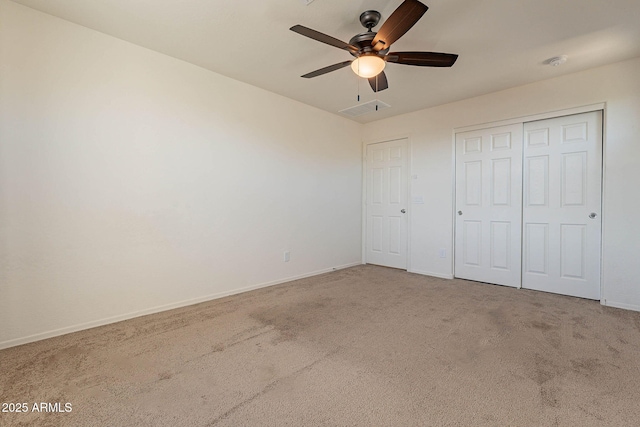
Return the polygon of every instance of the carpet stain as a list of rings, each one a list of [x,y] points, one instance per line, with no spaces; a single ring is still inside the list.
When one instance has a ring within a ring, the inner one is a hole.
[[[587,322],[584,317],[580,316],[573,316],[571,319],[573,323],[573,326],[576,326],[581,328],[588,329],[590,328]]]
[[[159,374],[159,381],[168,380],[172,378],[174,374],[168,371],[166,371]]]
[[[595,376],[602,367],[602,364],[600,360],[596,358],[580,358],[578,359],[574,359],[570,361],[573,370],[578,373],[582,375],[587,377],[591,377]]]
[[[556,408],[560,408],[560,401],[558,396],[559,390],[557,387],[553,387],[546,385],[542,385],[540,388],[540,395],[542,404],[547,407]]]
[[[216,346],[214,348],[214,352],[222,351],[226,348],[229,348],[243,343],[247,341],[255,339],[271,332],[269,328],[268,330],[262,330],[259,332],[248,335],[235,336],[230,339],[228,344],[222,346],[222,350],[219,350],[220,347]],[[251,328],[246,331],[254,332],[256,328]]]
[[[605,418],[598,414],[582,406],[579,406],[579,409],[585,414],[589,416],[594,418],[600,422],[606,421],[605,420]]]
[[[305,300],[290,304],[284,305],[279,305],[265,309],[258,310],[250,314],[250,316],[265,326],[272,327],[280,333],[280,336],[274,340],[274,344],[285,341],[291,341],[296,339],[300,334],[322,322],[327,320],[328,313],[332,310],[326,309],[332,304],[332,299],[327,297],[322,298],[309,301]]]
[[[616,357],[620,355],[620,350],[608,344],[607,345],[607,349],[612,353],[614,357]]]
[[[578,332],[573,332],[572,337],[573,335],[573,338],[581,340],[586,340],[586,337],[582,334]]]
[[[559,333],[555,331],[550,331],[545,333],[544,334],[545,339],[549,344],[549,345],[555,349],[560,349],[561,345],[562,345],[562,341],[561,337]]]
[[[553,379],[560,373],[561,369],[550,359],[540,354],[535,354],[534,359],[535,368],[533,378],[538,385],[542,385],[549,381]]]
[[[555,327],[547,323],[540,321],[532,321],[529,323],[533,328],[538,329],[544,331],[544,332],[549,331],[555,328]]]

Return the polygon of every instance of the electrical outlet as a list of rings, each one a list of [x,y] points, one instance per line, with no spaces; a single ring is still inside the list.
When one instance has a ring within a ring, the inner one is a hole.
[[[284,262],[289,262],[290,260],[290,253],[289,251],[285,251],[284,254],[283,258]]]
[[[442,248],[443,249],[439,249],[438,253],[440,258],[446,258],[446,249]]]

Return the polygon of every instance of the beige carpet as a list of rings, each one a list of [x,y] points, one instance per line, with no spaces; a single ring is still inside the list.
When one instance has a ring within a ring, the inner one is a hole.
[[[640,426],[640,313],[607,308],[593,301],[463,281],[447,281],[374,266],[360,266],[307,279],[0,351],[0,402],[28,402],[28,414],[0,414],[0,425],[121,426],[355,425],[374,426],[435,425],[490,426]],[[71,413],[31,413],[33,402],[72,403]]]

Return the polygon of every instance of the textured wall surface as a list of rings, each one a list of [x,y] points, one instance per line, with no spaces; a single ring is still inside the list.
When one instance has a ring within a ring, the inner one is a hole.
[[[169,57],[4,0],[0,7],[0,347],[117,319],[357,263],[361,261],[361,125]],[[291,252],[291,262],[283,263],[283,251]]]

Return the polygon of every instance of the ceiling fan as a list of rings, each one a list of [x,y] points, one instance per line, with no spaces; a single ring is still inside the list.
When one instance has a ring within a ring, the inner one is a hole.
[[[406,33],[424,14],[428,10],[427,6],[416,0],[406,0],[395,10],[383,24],[377,33],[371,30],[377,25],[381,17],[379,12],[372,10],[365,11],[360,16],[360,22],[368,31],[356,35],[347,43],[312,29],[299,25],[292,26],[290,30],[323,43],[348,51],[355,59],[342,62],[325,67],[300,76],[304,78],[313,78],[351,65],[352,70],[361,77],[367,78],[373,91],[377,92],[388,88],[388,82],[384,70],[386,62],[417,66],[440,67],[451,67],[456,61],[459,55],[446,53],[430,52],[389,52],[391,45]]]

